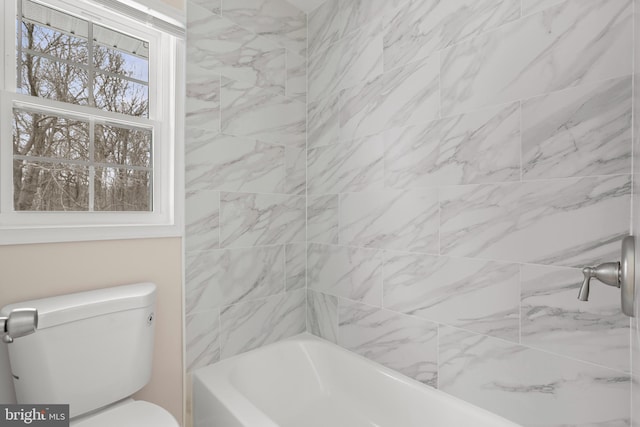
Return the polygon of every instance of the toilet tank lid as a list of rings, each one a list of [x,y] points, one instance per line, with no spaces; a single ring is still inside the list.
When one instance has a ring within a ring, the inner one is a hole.
[[[21,302],[5,306],[0,311],[1,316],[6,316],[13,310],[19,308],[34,308],[38,310],[38,329],[43,329],[79,320],[122,311],[150,306],[155,303],[156,285],[152,283],[138,283],[101,289]]]

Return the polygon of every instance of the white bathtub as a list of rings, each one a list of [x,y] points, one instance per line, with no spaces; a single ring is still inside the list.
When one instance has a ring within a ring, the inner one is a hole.
[[[309,335],[305,334],[222,361],[217,364],[196,370],[193,375],[194,427],[200,427],[455,427],[517,427],[514,423],[410,379],[332,344]]]

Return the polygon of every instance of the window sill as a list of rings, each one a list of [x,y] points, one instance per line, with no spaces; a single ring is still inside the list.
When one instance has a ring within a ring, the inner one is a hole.
[[[87,226],[10,228],[0,228],[0,245],[11,245],[72,242],[152,238],[171,237],[182,237],[182,229],[177,225],[106,225],[104,226]]]

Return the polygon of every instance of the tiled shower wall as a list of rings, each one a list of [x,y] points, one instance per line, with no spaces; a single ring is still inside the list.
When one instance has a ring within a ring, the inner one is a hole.
[[[634,235],[640,235],[640,0],[634,0],[634,88],[633,99],[634,103],[633,114],[633,153],[634,157],[633,168],[633,197],[632,220],[632,230]],[[635,309],[636,316],[632,321],[632,370],[633,374],[632,403],[632,427],[640,427],[640,285],[635,285],[639,287],[636,292]],[[640,254],[637,250],[635,267],[636,277],[640,278]]]
[[[193,369],[303,331],[306,327],[305,253],[306,85],[306,15],[283,0],[188,0],[187,5],[188,20],[187,57],[186,223],[186,312],[187,370]]]
[[[582,279],[581,267],[618,259],[620,241],[630,230],[632,143],[632,65],[633,9],[631,0],[329,0],[308,16],[308,145],[307,149],[308,323],[310,331],[425,383],[528,426],[627,426],[631,417],[630,321],[619,312],[619,291],[594,282],[589,303],[575,299]]]

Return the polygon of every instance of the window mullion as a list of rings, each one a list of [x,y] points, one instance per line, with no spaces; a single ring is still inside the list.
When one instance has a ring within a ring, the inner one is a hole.
[[[49,99],[33,97],[28,95],[20,94],[12,94],[12,102],[17,108],[32,110],[47,114],[69,116],[86,119],[93,117],[105,123],[113,124],[119,126],[123,124],[137,128],[150,128],[161,123],[145,117],[131,116],[120,113],[97,109],[83,105],[71,104]]]
[[[94,45],[93,26],[93,22],[88,21],[88,34],[87,38],[88,44],[87,43],[88,49],[88,105],[94,107],[95,107],[94,92],[95,73],[94,64]]]
[[[89,159],[90,163],[89,168],[89,212],[94,212],[95,198],[95,132],[95,119],[90,117],[89,136]]]
[[[17,22],[17,39],[17,65],[16,80],[17,88],[22,88],[22,77],[23,43],[23,30],[22,17],[23,13],[22,8],[22,0],[18,0],[17,3],[19,18],[19,22]]]

